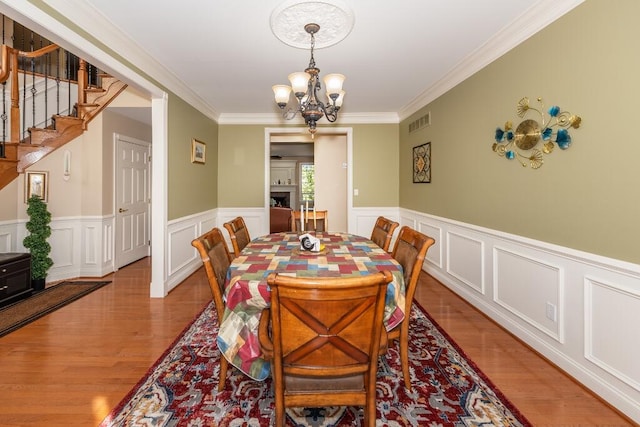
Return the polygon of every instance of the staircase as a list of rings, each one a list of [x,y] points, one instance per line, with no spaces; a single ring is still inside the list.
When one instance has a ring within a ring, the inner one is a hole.
[[[19,74],[23,73],[18,66],[18,58],[23,57],[32,58],[52,52],[60,48],[54,44],[34,52],[22,52],[2,44],[1,50],[2,66],[0,73],[0,83],[11,81],[10,140],[0,142],[0,189],[4,188],[28,168],[53,151],[81,135],[87,128],[90,121],[95,117],[126,88],[126,84],[103,72],[96,75],[98,84],[89,84],[85,61],[80,60],[77,74],[78,100],[70,115],[52,114],[50,124],[43,128],[28,127],[28,137],[20,138],[20,123]],[[27,78],[23,75],[23,80]]]

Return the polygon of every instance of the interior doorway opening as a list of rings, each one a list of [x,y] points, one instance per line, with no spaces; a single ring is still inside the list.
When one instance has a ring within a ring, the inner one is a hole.
[[[350,232],[353,228],[355,222],[352,218],[353,200],[353,179],[352,157],[353,149],[352,128],[324,128],[316,134],[315,141],[311,140],[310,134],[306,128],[287,128],[265,128],[265,202],[266,220],[265,229],[269,231],[271,218],[270,209],[273,205],[272,191],[277,191],[271,187],[280,180],[280,185],[288,185],[288,177],[283,182],[282,175],[278,179],[273,173],[281,174],[283,170],[273,170],[272,165],[274,161],[285,161],[291,159],[272,148],[290,148],[292,146],[282,147],[281,144],[307,144],[308,149],[313,148],[313,157],[309,156],[312,160],[306,163],[313,163],[313,198],[308,197],[310,209],[314,206],[318,209],[330,211],[332,228],[338,231]],[[301,166],[305,161],[299,161],[295,167],[295,171],[291,181],[296,197],[290,200],[291,209],[299,210],[301,205],[305,206],[307,199],[303,198],[311,191],[302,189]],[[323,149],[318,150],[322,143],[330,141],[338,141],[343,150],[337,159],[333,154],[323,155]],[[318,155],[323,156],[323,162],[331,163],[331,167],[339,173],[324,172],[322,180],[318,180]],[[324,200],[321,204],[330,203],[327,207],[320,206],[320,200]],[[335,197],[336,189],[339,189],[340,197]],[[333,218],[338,219],[335,223]]]

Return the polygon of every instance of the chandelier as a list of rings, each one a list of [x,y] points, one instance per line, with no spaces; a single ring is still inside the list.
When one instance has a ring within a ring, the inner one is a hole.
[[[321,86],[319,75],[320,70],[316,66],[314,56],[315,39],[314,35],[319,31],[320,25],[313,23],[309,23],[304,26],[305,31],[311,36],[311,53],[309,65],[304,72],[296,72],[287,76],[292,86],[284,85],[273,85],[273,89],[277,105],[283,110],[283,117],[288,120],[293,119],[299,112],[304,119],[313,138],[316,131],[316,124],[324,115],[329,122],[336,122],[337,114],[342,104],[345,92],[341,89],[346,76],[339,74],[328,74],[324,78],[326,97],[326,103],[322,102],[319,97]],[[286,108],[293,90],[298,104],[294,107]]]

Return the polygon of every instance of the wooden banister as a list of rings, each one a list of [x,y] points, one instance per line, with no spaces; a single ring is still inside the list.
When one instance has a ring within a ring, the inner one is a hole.
[[[29,52],[15,50],[17,51],[19,56],[27,58],[36,58],[55,51],[61,48],[57,45],[53,44],[46,46],[37,50]]]
[[[12,181],[27,168],[58,148],[80,135],[87,129],[88,123],[102,111],[120,93],[126,88],[126,84],[104,73],[95,73],[101,80],[94,84],[90,82],[88,70],[92,68],[90,64],[72,55],[65,55],[59,46],[52,44],[34,51],[25,52],[6,45],[0,45],[0,83],[10,83],[10,106],[9,117],[5,118],[2,131],[4,138],[0,138],[0,190]],[[48,112],[49,100],[47,94],[50,89],[60,91],[60,80],[68,82],[68,107],[60,108],[60,98],[53,114]],[[26,99],[30,99],[29,111],[33,107],[33,114],[29,122],[21,108],[21,104],[26,105]],[[23,84],[27,77],[33,78],[28,91],[24,83],[24,94],[21,100],[21,74],[24,74]],[[77,101],[71,102],[74,95],[71,85],[77,77]],[[51,89],[47,84],[47,80],[55,80],[56,85]],[[31,65],[31,70],[20,69],[27,63]],[[55,72],[51,72],[50,63],[55,62]],[[36,84],[43,83],[44,91]],[[36,97],[37,93],[45,96]],[[41,116],[36,117],[36,110]],[[78,69],[70,68],[78,65]],[[2,109],[0,113],[7,113]],[[54,55],[52,60],[49,54]]]

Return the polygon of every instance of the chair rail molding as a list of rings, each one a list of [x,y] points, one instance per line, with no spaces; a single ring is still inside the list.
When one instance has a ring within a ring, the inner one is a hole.
[[[490,318],[610,404],[635,421],[640,423],[640,375],[634,355],[640,352],[640,335],[630,336],[629,325],[640,325],[640,265],[634,264],[552,244],[406,209],[399,209],[400,225],[408,225],[434,238],[437,243],[428,251],[423,269]]]

